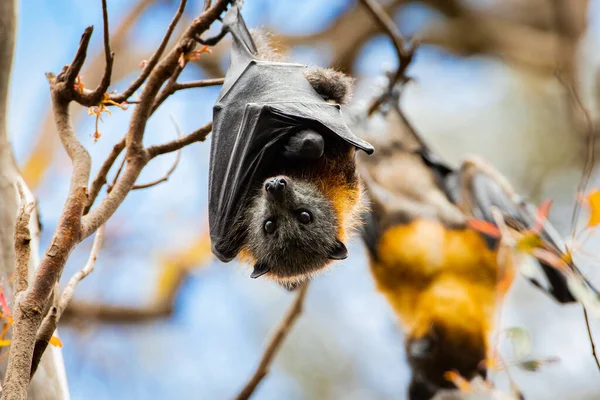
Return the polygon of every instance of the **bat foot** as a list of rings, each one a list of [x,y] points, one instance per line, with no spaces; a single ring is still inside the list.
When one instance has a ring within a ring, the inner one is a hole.
[[[315,132],[310,130],[303,130],[290,137],[287,143],[284,147],[284,156],[291,159],[317,159],[323,156],[324,152],[324,141],[322,136]]]
[[[228,32],[227,30],[223,29],[222,29],[220,33],[210,38],[204,39],[203,40],[200,36],[196,35],[194,39],[199,43],[202,45],[207,46],[214,46],[219,43]]]

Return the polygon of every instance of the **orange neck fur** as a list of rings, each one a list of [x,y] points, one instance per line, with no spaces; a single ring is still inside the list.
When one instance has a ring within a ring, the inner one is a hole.
[[[379,260],[371,262],[371,268],[379,289],[387,298],[410,336],[421,337],[433,324],[442,325],[449,334],[448,341],[462,341],[465,336],[480,342],[482,337],[486,340],[493,319],[497,273],[496,256],[494,251],[489,250],[479,234],[467,229],[447,229],[437,221],[421,219],[406,225],[398,225],[387,230],[381,237],[378,250]]]

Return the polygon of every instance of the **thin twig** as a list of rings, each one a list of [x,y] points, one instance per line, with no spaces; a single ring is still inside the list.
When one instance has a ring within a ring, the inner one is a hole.
[[[108,18],[107,0],[102,0],[103,27],[105,62],[105,69],[100,83],[97,88],[92,91],[85,90],[81,93],[74,91],[74,100],[79,103],[86,106],[94,106],[101,102],[111,83],[112,72],[114,61],[114,54],[111,50],[110,43],[110,36]]]
[[[136,190],[148,188],[155,186],[161,183],[166,182],[177,167],[180,161],[181,157],[181,148],[177,152],[176,158],[172,166],[162,178],[153,181],[145,184],[135,185],[132,188],[132,190]],[[171,113],[171,119],[173,123],[177,133],[178,139],[182,139],[182,134],[178,124],[174,116]]]
[[[405,75],[407,67],[411,64],[416,47],[415,43],[409,46],[394,22],[389,16],[378,2],[374,0],[360,0],[363,5],[367,8],[393,42],[398,58],[398,66],[393,76],[390,80],[388,87],[388,91],[374,101],[370,106],[368,112],[369,117],[386,101],[387,96],[391,93],[396,84],[400,81],[405,81],[409,79]]]
[[[125,156],[121,161],[120,165],[112,181],[112,183],[108,184],[107,189],[107,193],[110,193],[113,188],[117,182],[125,165],[127,160]]]
[[[147,149],[148,154],[151,159],[159,155],[164,154],[171,152],[176,151],[192,143],[197,142],[203,142],[210,133],[212,129],[212,122],[210,122],[191,133],[174,141],[158,145],[152,146]]]
[[[72,276],[59,298],[55,289],[55,299],[57,299],[44,319],[37,333],[30,373],[31,377],[36,371],[42,356],[56,330],[57,325],[63,313],[73,298],[75,289],[79,282],[89,275],[94,269],[99,251],[102,245],[106,225],[102,225],[98,230],[94,239],[88,260],[84,267]]]
[[[84,210],[84,215],[88,213],[99,193],[103,185],[107,183],[107,175],[114,163],[125,147],[126,143],[125,137],[115,145],[104,162],[93,181],[90,187],[87,204]]]
[[[596,353],[595,344],[592,334],[586,307],[582,305],[587,330],[593,356],[599,371],[600,369],[600,362]]]
[[[152,115],[169,96],[175,92],[174,87],[175,89],[176,81],[185,67],[178,64],[176,68],[171,76],[168,81],[159,93],[156,98],[152,106],[151,113]]]
[[[222,85],[224,82],[224,78],[215,78],[211,79],[206,79],[187,82],[179,83],[175,83],[173,89],[173,93],[177,91],[192,88],[200,88],[204,87]]]
[[[205,0],[204,8],[203,9],[204,11],[208,10],[209,7],[210,9],[211,3],[213,1],[209,0]]]
[[[159,61],[169,41],[172,34],[184,12],[187,0],[181,0],[177,11],[166,31],[164,38],[155,52],[146,65],[141,73],[131,85],[122,92],[122,93],[110,96],[111,100],[117,103],[121,103],[128,100],[131,95],[137,90],[138,90],[148,77]]]
[[[63,68],[60,74],[64,74],[64,80],[66,83],[68,88],[73,88],[77,77],[82,67],[86,57],[90,39],[93,32],[93,26],[88,26],[84,31],[81,37],[79,46],[73,59],[70,65]]]
[[[246,400],[250,398],[263,378],[268,374],[269,368],[285,339],[296,321],[301,314],[303,304],[309,284],[305,283],[300,289],[295,300],[277,329],[274,335],[271,339],[265,350],[258,366],[254,373],[241,392],[237,395],[236,400]]]
[[[584,194],[587,188],[595,162],[595,131],[593,122],[589,111],[584,105],[575,87],[563,78],[559,70],[554,74],[567,91],[569,95],[569,100],[574,108],[579,109],[583,115],[586,123],[586,156],[584,166],[577,191],[578,194]],[[572,212],[571,224],[573,237],[575,237],[581,208],[581,204],[577,201]]]
[[[20,293],[26,290],[28,285],[28,281],[29,263],[31,250],[30,246],[31,238],[31,233],[29,227],[31,215],[35,207],[35,203],[27,200],[21,183],[17,180],[17,190],[19,195],[20,203],[17,218],[15,224],[14,239],[15,261],[15,269],[14,288],[15,296]]]

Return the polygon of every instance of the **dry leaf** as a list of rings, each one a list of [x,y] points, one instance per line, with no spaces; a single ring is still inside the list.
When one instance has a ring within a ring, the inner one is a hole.
[[[168,297],[179,283],[184,275],[190,270],[196,267],[200,267],[209,262],[212,258],[210,235],[207,229],[187,248],[177,253],[159,257],[162,259],[160,275],[158,279],[158,298],[162,300]]]
[[[586,196],[586,200],[588,204],[590,211],[590,216],[587,227],[594,227],[600,224],[600,190],[593,190]]]
[[[499,238],[501,235],[500,229],[494,224],[488,221],[476,219],[466,219],[466,225],[470,228],[476,231],[495,238]]]
[[[497,292],[500,297],[504,297],[512,285],[513,282],[516,275],[515,260],[516,255],[515,250],[505,245],[501,245],[498,251],[497,259],[498,267],[498,281],[496,287]]]
[[[49,345],[50,344],[56,347],[62,348],[63,346],[63,344],[59,337],[53,335],[49,341]]]
[[[2,317],[8,320],[10,319],[11,324],[12,322],[12,313],[9,307],[4,294],[3,292],[0,292],[0,305],[2,312]]]
[[[532,232],[540,233],[542,230],[549,214],[552,204],[552,200],[546,200],[541,203],[537,210],[534,226],[532,228]]]

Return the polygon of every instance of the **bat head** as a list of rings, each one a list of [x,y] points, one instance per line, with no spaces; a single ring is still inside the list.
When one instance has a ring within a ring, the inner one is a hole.
[[[465,378],[470,380],[478,374],[485,378],[486,371],[482,361],[486,359],[486,331],[484,327],[486,323],[476,305],[464,306],[462,315],[451,313],[445,305],[439,307],[430,305],[426,311],[417,313],[417,324],[408,333],[405,345],[406,356],[413,373],[412,380],[409,389],[409,399],[428,399],[433,397],[438,390],[454,388],[453,384],[445,378],[445,373],[449,371],[455,371]]]
[[[255,199],[247,214],[248,230],[246,249],[256,261],[251,277],[256,278],[266,273],[282,283],[292,285],[305,280],[334,260],[341,260],[347,258],[347,250],[344,244],[338,239],[339,223],[331,202],[319,189],[316,184],[309,181],[286,176],[277,176],[266,180]]]

